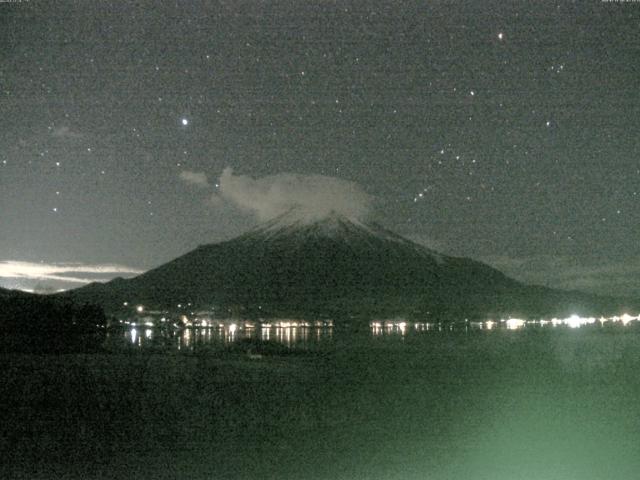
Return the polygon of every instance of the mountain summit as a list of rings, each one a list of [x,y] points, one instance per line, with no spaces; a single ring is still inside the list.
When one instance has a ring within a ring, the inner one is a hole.
[[[443,257],[440,254],[410,241],[375,223],[368,223],[334,212],[320,218],[309,217],[296,210],[292,210],[259,226],[240,238],[261,241],[273,242],[282,239],[287,241],[307,242],[313,239],[332,239],[337,242],[341,241],[352,244],[356,242],[363,242],[371,244],[382,241],[396,243],[404,248],[408,247],[422,255],[431,255],[434,259]]]
[[[453,315],[496,314],[545,309],[557,302],[558,292],[540,287],[527,287],[488,266],[474,260],[443,255],[400,236],[374,223],[366,223],[334,212],[320,219],[306,216],[301,211],[290,211],[232,240],[203,246],[132,279],[116,279],[105,284],[94,283],[67,293],[76,300],[101,304],[110,312],[119,309],[124,302],[171,310],[188,303],[195,309],[213,309],[225,312],[233,311],[252,316],[298,315],[305,316],[322,316],[343,313],[368,315],[379,314]]]

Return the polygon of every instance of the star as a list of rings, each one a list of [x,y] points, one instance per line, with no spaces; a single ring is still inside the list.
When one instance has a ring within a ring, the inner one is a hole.
[[[640,206],[640,168],[634,160],[633,140],[623,132],[633,129],[633,102],[613,86],[634,83],[625,48],[599,49],[579,40],[590,28],[622,46],[629,32],[626,17],[597,16],[553,30],[553,41],[544,40],[557,14],[556,8],[512,7],[504,18],[478,19],[461,5],[450,18],[443,18],[440,6],[419,21],[423,27],[380,48],[359,48],[383,33],[376,22],[382,21],[391,32],[406,20],[393,9],[373,6],[339,21],[339,31],[307,19],[305,7],[296,3],[270,18],[269,30],[245,28],[253,14],[231,4],[209,16],[193,9],[157,10],[177,15],[174,29],[154,29],[139,37],[132,14],[123,19],[95,17],[128,41],[96,51],[101,32],[83,28],[81,9],[65,9],[64,39],[56,35],[64,20],[53,6],[42,15],[43,22],[23,33],[24,53],[8,66],[0,98],[10,100],[11,112],[21,114],[0,137],[0,205],[16,210],[0,222],[10,241],[0,242],[0,255],[47,256],[62,251],[48,242],[68,240],[68,250],[117,262],[123,253],[104,238],[105,245],[80,246],[81,240],[100,235],[59,236],[59,230],[42,228],[43,242],[20,241],[44,218],[62,229],[80,228],[75,214],[81,215],[86,229],[100,229],[135,221],[166,239],[182,233],[190,242],[147,247],[136,234],[131,237],[131,258],[145,266],[160,264],[159,258],[187,253],[186,243],[207,243],[232,236],[259,219],[251,212],[211,207],[210,194],[233,195],[233,188],[216,180],[226,168],[256,181],[276,175],[323,175],[353,181],[376,199],[372,214],[392,231],[410,221],[409,235],[432,231],[460,255],[498,256],[506,248],[521,257],[540,254],[584,256],[598,248],[598,258],[633,256],[633,207]],[[459,235],[462,223],[478,221],[482,217],[482,249]],[[212,239],[196,220],[177,226],[183,216],[205,214],[217,223]],[[524,231],[512,233],[511,202],[516,212],[542,218],[538,225],[519,223]],[[184,172],[206,176],[209,190],[181,186]],[[78,39],[67,62],[54,62],[66,48],[66,38]],[[589,226],[605,228],[615,225],[620,235],[599,237]],[[589,195],[602,181],[616,194]],[[299,16],[304,24],[292,34],[288,20]],[[355,21],[361,15],[371,16],[372,30]],[[30,71],[28,86],[19,86],[24,67]],[[577,250],[564,246],[570,231]],[[539,242],[546,235],[557,243],[552,246]],[[593,204],[590,210],[581,209],[585,197]],[[104,86],[104,94],[95,96],[95,85]],[[425,180],[439,186],[427,192]],[[428,62],[411,62],[427,54]],[[589,106],[574,99],[589,98]],[[117,69],[108,59],[118,57]],[[39,101],[24,92],[34,91]],[[580,178],[573,175],[580,164]]]

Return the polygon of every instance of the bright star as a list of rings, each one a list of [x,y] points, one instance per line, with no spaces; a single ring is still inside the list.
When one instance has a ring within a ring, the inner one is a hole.
[[[183,118],[182,117],[181,122],[183,126],[187,126],[189,124],[189,120],[187,118]]]

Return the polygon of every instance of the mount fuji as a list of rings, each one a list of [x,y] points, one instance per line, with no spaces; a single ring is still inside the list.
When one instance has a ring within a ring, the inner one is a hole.
[[[208,309],[252,317],[269,317],[283,315],[318,317],[346,314],[363,316],[386,315],[477,317],[489,315],[518,314],[539,315],[560,312],[563,308],[592,312],[611,307],[606,299],[576,292],[563,292],[535,286],[527,286],[482,263],[469,259],[443,255],[400,236],[374,223],[367,223],[333,212],[320,218],[309,218],[294,209],[232,240],[201,246],[180,257],[131,279],[118,278],[104,284],[95,283],[64,293],[76,301],[100,304],[108,312],[117,312],[125,303],[175,311],[178,305],[189,305],[192,310]]]

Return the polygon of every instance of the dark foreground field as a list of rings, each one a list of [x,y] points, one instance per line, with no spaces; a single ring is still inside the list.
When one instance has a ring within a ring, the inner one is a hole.
[[[0,357],[1,461],[0,479],[205,479],[226,478],[251,479],[526,479],[635,479],[640,473],[640,336],[636,328],[518,332],[480,332],[469,334],[423,334],[401,339],[375,339],[345,335],[321,351],[251,360],[240,354],[131,353],[80,355],[4,355]]]

